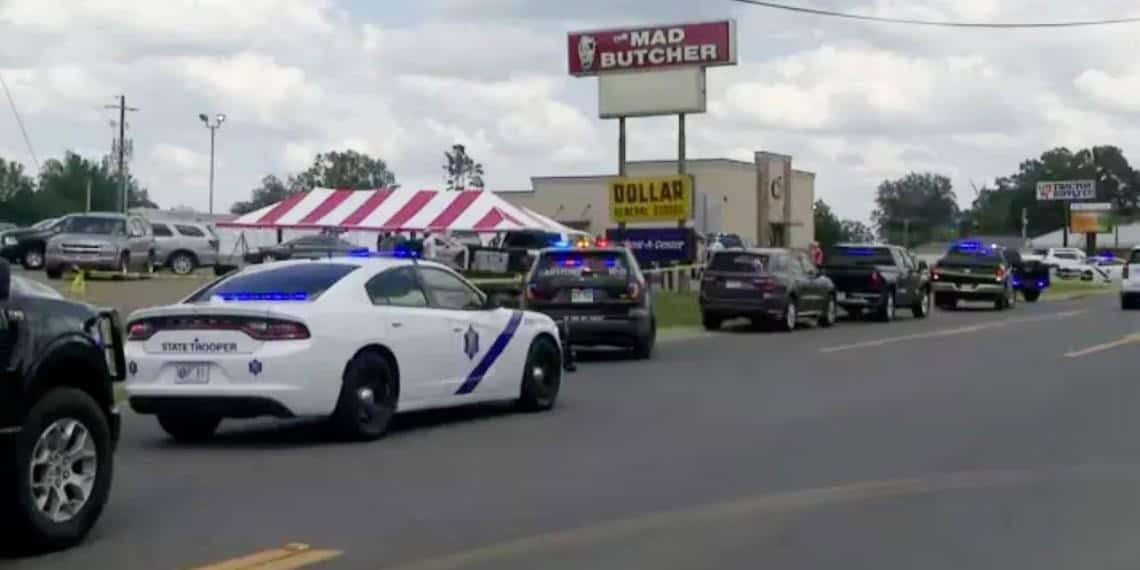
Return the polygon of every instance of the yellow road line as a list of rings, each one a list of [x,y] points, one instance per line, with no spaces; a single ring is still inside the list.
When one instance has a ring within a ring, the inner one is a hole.
[[[818,350],[822,353],[832,353],[867,348],[878,347],[903,342],[966,334],[1017,324],[1021,324],[1073,317],[1086,311],[1083,310],[1075,310],[1052,314],[1018,319],[1010,319],[954,328],[877,339],[850,344],[823,348]]]
[[[341,555],[341,551],[312,549],[309,545],[301,543],[291,543],[279,548],[267,550],[217,563],[194,568],[193,570],[289,570],[299,568],[328,560]]]
[[[1140,342],[1140,333],[1133,333],[1112,341],[1069,352],[1064,355],[1067,358],[1078,358],[1134,343]]]

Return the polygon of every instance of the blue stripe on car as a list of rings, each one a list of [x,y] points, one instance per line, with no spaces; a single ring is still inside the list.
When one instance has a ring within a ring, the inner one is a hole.
[[[513,337],[521,322],[523,315],[523,311],[514,311],[511,316],[504,330],[500,333],[486,353],[456,392],[457,395],[469,394],[474,391],[491,367],[501,355]]]

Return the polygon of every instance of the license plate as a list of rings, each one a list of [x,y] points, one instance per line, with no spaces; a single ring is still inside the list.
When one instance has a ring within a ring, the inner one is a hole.
[[[741,281],[729,280],[725,282],[725,287],[729,289],[741,289],[745,287],[745,284]]]
[[[973,284],[962,284],[961,287],[964,290],[971,290],[975,289],[976,286]]]
[[[591,289],[571,289],[571,303],[590,303],[594,302],[594,291]]]
[[[209,364],[201,363],[192,363],[188,364],[175,364],[175,384],[206,384],[209,382],[210,370]]]
[[[837,300],[842,301],[847,299],[847,294],[844,292],[837,292],[836,295]]]

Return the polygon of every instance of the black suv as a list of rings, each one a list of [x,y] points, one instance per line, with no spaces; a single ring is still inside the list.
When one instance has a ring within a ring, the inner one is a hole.
[[[59,233],[64,217],[44,220],[28,228],[6,231],[0,238],[0,257],[6,259],[12,263],[22,263],[26,269],[33,270],[43,268],[45,260],[46,243],[49,238]]]
[[[703,325],[708,330],[718,330],[724,320],[739,317],[748,317],[755,325],[757,321],[775,321],[784,331],[793,331],[802,319],[812,317],[822,326],[829,327],[835,323],[837,312],[835,284],[819,270],[803,252],[772,248],[716,250],[709,259],[701,284],[699,300]]]
[[[636,359],[650,358],[655,342],[656,328],[650,291],[634,257],[627,249],[614,247],[567,248],[541,250],[526,278],[522,308],[544,313],[560,322],[566,322],[568,340],[571,345],[601,346],[605,345],[629,347]]]
[[[111,486],[113,454],[120,430],[120,422],[112,383],[123,379],[124,361],[122,336],[116,313],[65,300],[50,287],[11,275],[9,263],[0,259],[0,544],[8,549],[25,550],[57,549],[79,542],[97,521],[107,500]]]

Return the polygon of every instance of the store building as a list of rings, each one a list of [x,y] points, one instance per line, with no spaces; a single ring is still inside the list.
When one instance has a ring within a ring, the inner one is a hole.
[[[687,222],[698,231],[735,233],[755,244],[806,248],[814,238],[812,206],[815,200],[814,173],[791,169],[791,157],[758,151],[754,162],[725,159],[690,159],[686,161],[686,171],[693,176],[693,218]],[[531,191],[499,193],[508,202],[531,209],[566,225],[598,234],[617,225],[610,219],[609,182],[616,174],[589,176],[533,177]],[[634,178],[672,175],[677,172],[677,161],[641,161],[627,163],[627,176]],[[791,179],[790,192],[783,180]]]

